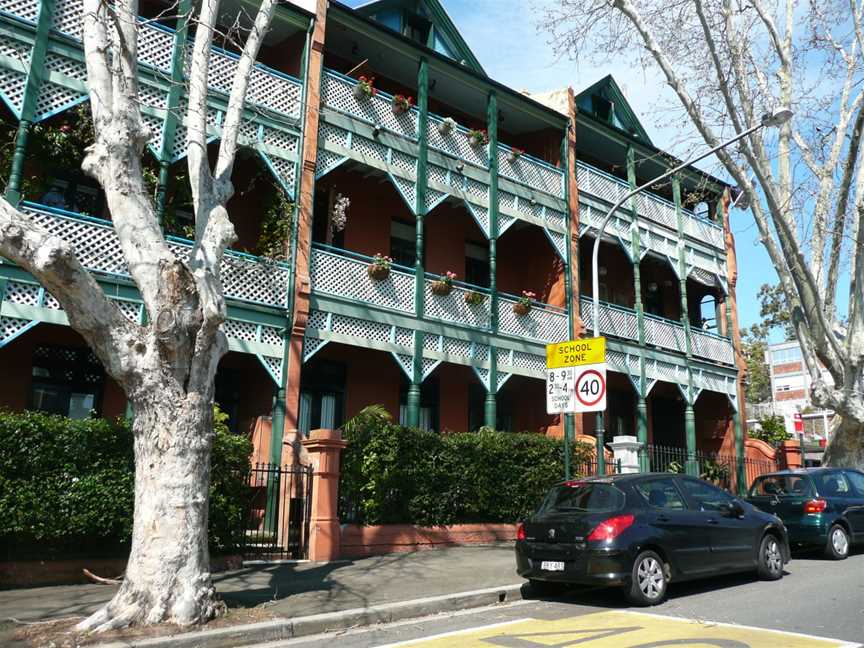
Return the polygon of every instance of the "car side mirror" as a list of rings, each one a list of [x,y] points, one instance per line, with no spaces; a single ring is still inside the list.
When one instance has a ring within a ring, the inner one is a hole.
[[[721,506],[721,510],[724,516],[738,518],[744,515],[745,511],[741,503],[734,499],[731,503],[725,504]]]

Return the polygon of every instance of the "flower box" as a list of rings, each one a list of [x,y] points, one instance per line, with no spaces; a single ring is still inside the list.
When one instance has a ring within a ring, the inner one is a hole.
[[[390,257],[379,253],[374,256],[372,261],[367,268],[367,273],[370,278],[376,281],[381,281],[386,280],[389,276],[393,259]]]
[[[413,105],[414,101],[412,97],[398,94],[393,97],[392,104],[392,110],[395,115],[400,115],[409,111]]]
[[[431,281],[430,287],[433,294],[440,296],[448,296],[452,290],[452,282],[457,277],[456,273],[447,270],[444,275],[439,279]]]
[[[489,139],[487,131],[483,129],[471,129],[466,133],[470,146],[475,148],[489,144]]]
[[[514,163],[526,152],[522,149],[516,148],[512,148],[508,154],[508,158],[507,158],[510,163]]]
[[[457,125],[456,121],[448,117],[441,121],[438,125],[438,130],[441,135],[445,136],[451,133],[455,129]]]
[[[471,291],[465,292],[464,299],[465,303],[469,306],[478,306],[484,303],[486,299],[485,295],[479,292]]]
[[[513,312],[519,316],[525,316],[531,311],[532,303],[536,298],[536,294],[530,291],[523,290],[521,295],[513,305]]]
[[[353,92],[355,99],[360,100],[371,98],[377,94],[377,90],[374,86],[374,77],[370,77],[360,76],[358,79]]]

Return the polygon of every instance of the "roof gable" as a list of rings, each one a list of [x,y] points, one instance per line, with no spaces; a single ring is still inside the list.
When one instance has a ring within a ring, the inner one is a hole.
[[[576,105],[580,110],[644,143],[653,144],[648,136],[612,75],[608,75],[578,94],[576,98]]]
[[[387,27],[417,41],[426,46],[465,65],[474,71],[485,75],[483,68],[461,35],[439,0],[377,0],[360,6],[355,9],[361,15],[373,19]]]

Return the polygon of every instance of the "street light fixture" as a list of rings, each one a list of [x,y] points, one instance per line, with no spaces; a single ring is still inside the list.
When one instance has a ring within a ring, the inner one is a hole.
[[[788,122],[794,114],[790,109],[784,107],[763,115],[759,123],[709,150],[680,164],[663,174],[633,189],[611,207],[605,216],[596,234],[593,247],[592,258],[592,285],[593,315],[592,328],[594,337],[599,336],[599,284],[598,267],[599,245],[607,226],[613,215],[623,204],[634,196],[697,162],[738,141],[764,127],[778,127]],[[598,473],[605,474],[605,448],[603,412],[597,412],[595,433],[597,441],[597,451]]]

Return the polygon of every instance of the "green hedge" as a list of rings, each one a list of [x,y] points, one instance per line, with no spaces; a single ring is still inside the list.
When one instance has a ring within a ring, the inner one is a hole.
[[[343,454],[340,503],[344,520],[369,524],[406,523],[430,526],[480,522],[513,522],[525,518],[534,510],[549,487],[564,476],[564,441],[536,433],[517,433],[493,431],[441,434],[402,427],[391,422],[383,409],[373,407],[366,410],[345,426],[344,435],[349,444]],[[580,444],[574,448],[571,456],[575,466],[591,462],[591,450]]]
[[[0,412],[0,559],[48,558],[123,555],[131,538],[134,492],[133,440],[128,421],[97,419],[75,420],[39,412]],[[217,411],[215,419],[216,436],[212,459],[213,466],[210,499],[210,541],[212,550],[222,552],[234,550],[242,539],[245,490],[244,472],[248,469],[252,447],[248,439],[231,434],[225,425],[225,415]]]

